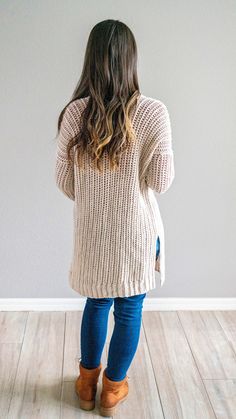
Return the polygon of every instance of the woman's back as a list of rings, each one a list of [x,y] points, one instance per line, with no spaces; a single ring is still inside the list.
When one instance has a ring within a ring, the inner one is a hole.
[[[87,105],[89,97],[77,99],[70,103],[66,109],[62,122],[58,144],[56,164],[56,181],[58,186],[70,199],[74,200],[74,245],[69,277],[71,287],[82,295],[93,297],[105,297],[128,296],[143,293],[156,287],[155,279],[156,257],[156,240],[159,235],[160,242],[160,250],[158,263],[162,285],[165,279],[164,229],[157,201],[153,192],[163,193],[169,189],[174,177],[174,162],[172,144],[170,120],[166,106],[159,100],[151,98],[141,94],[138,99],[136,107],[132,110],[131,119],[136,138],[131,147],[126,150],[121,157],[119,169],[113,172],[110,168],[108,156],[104,153],[101,160],[103,171],[93,170],[89,153],[84,154],[84,170],[68,161],[66,151],[69,140],[82,129],[82,114]]]

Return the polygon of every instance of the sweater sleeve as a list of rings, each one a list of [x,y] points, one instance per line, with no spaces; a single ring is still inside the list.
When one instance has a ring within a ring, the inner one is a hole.
[[[160,194],[165,193],[171,185],[175,176],[174,160],[174,156],[172,144],[172,134],[169,114],[165,105],[160,101],[158,101],[158,106],[156,112],[152,115],[153,119],[152,123],[151,148],[152,152],[150,162],[146,170],[145,179],[146,182],[149,187]]]
[[[73,128],[73,117],[69,108],[69,104],[63,115],[63,116],[59,133],[57,147],[56,152],[55,175],[55,181],[57,186],[66,196],[72,200],[75,200],[74,183],[74,167],[73,163],[68,160],[67,153],[67,145],[69,141],[75,134]]]

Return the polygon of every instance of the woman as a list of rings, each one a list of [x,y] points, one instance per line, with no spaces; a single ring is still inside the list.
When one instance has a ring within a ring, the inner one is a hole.
[[[143,301],[148,291],[155,288],[155,270],[161,274],[161,287],[165,278],[164,229],[154,191],[161,194],[168,190],[174,178],[174,164],[170,121],[167,108],[160,100],[148,97],[140,93],[137,75],[137,48],[133,33],[123,22],[109,19],[98,23],[91,31],[88,40],[82,74],[70,101],[61,112],[58,123],[58,139],[55,174],[56,183],[60,190],[74,202],[74,244],[69,276],[70,286],[80,294],[87,297],[81,324],[81,356],[79,366],[80,374],[76,381],[76,391],[79,397],[81,408],[88,410],[94,409],[97,384],[102,367],[101,357],[106,337],[109,311],[114,301],[114,328],[110,343],[107,365],[103,372],[100,412],[103,416],[113,416],[118,404],[128,396],[127,372],[137,349],[141,325]]]

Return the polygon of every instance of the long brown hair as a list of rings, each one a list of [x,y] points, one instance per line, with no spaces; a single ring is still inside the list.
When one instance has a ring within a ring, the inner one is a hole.
[[[121,155],[130,144],[136,138],[131,123],[131,113],[140,95],[137,73],[137,48],[134,35],[127,25],[117,20],[108,19],[98,23],[92,28],[88,39],[82,73],[69,103],[64,107],[59,116],[58,123],[58,134],[65,109],[70,103],[80,98],[84,98],[89,96],[88,101],[83,113],[82,126],[78,133],[70,141],[67,147],[68,159],[72,161],[70,150],[74,147],[77,154],[76,160],[78,164],[86,150],[95,162],[95,167],[101,172],[100,162],[103,154],[107,151],[112,170],[118,168]]]

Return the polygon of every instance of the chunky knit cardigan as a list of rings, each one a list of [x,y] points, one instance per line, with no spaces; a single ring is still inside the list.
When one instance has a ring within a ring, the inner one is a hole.
[[[69,198],[74,201],[73,217],[74,225],[72,258],[69,270],[69,282],[71,287],[83,296],[99,298],[106,297],[123,297],[144,293],[156,287],[155,271],[160,274],[160,286],[165,282],[165,241],[163,223],[155,193],[162,194],[168,190],[175,176],[174,161],[170,120],[168,110],[162,101],[140,94],[136,107],[132,111],[131,120],[136,136],[136,140],[132,147],[121,156],[119,171],[112,172],[110,168],[107,155],[103,155],[104,172],[100,173],[91,167],[89,154],[85,154],[85,171],[68,162],[66,151],[67,142],[81,129],[81,114],[87,103],[89,96],[75,100],[68,105],[64,114],[58,138],[56,154],[55,179],[57,187]],[[159,256],[156,261],[156,242],[158,235],[160,242]]]

